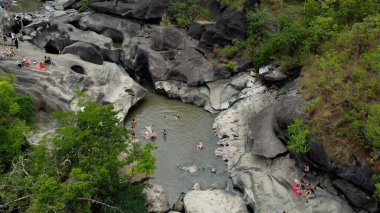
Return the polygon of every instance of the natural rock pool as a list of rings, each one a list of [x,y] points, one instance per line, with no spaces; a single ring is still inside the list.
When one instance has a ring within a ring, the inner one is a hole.
[[[140,134],[145,126],[152,125],[158,136],[154,143],[159,147],[154,153],[157,158],[156,165],[156,171],[151,182],[162,185],[169,200],[172,205],[177,199],[181,192],[186,192],[191,189],[194,183],[199,183],[202,188],[208,188],[213,184],[217,187],[225,188],[227,185],[231,185],[228,176],[226,165],[222,159],[215,156],[214,152],[217,147],[217,138],[213,135],[212,125],[214,121],[214,116],[198,107],[191,105],[182,103],[176,100],[171,100],[165,97],[149,91],[143,100],[129,113],[127,127],[131,127],[130,121],[133,117],[137,120],[136,137],[144,143],[149,142]],[[191,166],[195,164],[198,168],[197,172],[191,173],[181,170],[178,166]],[[196,151],[196,145],[201,139],[204,144],[204,149],[200,151]],[[167,129],[168,133],[166,140],[163,137],[163,129]],[[175,120],[174,116],[178,114],[182,115],[180,120]],[[214,166],[216,167],[216,174],[211,171]],[[165,120],[164,116],[168,117]]]
[[[11,6],[11,11],[16,12],[26,12],[37,11],[41,9],[43,2],[40,0],[15,0],[11,1],[9,0],[5,2],[11,2],[10,8]]]

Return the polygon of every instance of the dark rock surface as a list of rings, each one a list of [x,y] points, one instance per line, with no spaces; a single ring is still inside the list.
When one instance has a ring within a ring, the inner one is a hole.
[[[62,54],[70,53],[76,55],[78,55],[82,60],[101,65],[102,63],[103,65],[103,58],[101,54],[97,48],[93,45],[88,43],[82,42],[77,42],[73,44],[64,48],[62,52]]]
[[[90,4],[90,8],[98,12],[104,13],[108,13],[118,15],[125,17],[134,18],[143,20],[156,19],[160,19],[165,11],[168,5],[169,1],[167,0],[120,0],[116,1],[100,1],[94,2]]]
[[[368,194],[359,188],[355,186],[349,182],[341,179],[338,179],[333,181],[333,185],[338,189],[352,205],[354,207],[363,209],[371,213],[379,212],[379,203],[373,198]]]

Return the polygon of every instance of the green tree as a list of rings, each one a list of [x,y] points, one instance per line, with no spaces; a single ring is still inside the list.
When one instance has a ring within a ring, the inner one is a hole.
[[[151,144],[141,147],[139,143],[131,141],[129,132],[124,126],[120,124],[117,116],[118,112],[114,110],[112,105],[103,106],[97,103],[80,101],[79,104],[83,110],[76,112],[61,112],[53,113],[53,117],[57,119],[58,129],[39,143],[29,154],[27,159],[23,159],[15,163],[14,171],[4,176],[0,189],[0,200],[8,205],[2,208],[11,211],[17,209],[24,211],[37,212],[53,211],[58,212],[91,212],[95,210],[135,212],[146,212],[145,202],[141,184],[130,182],[131,178],[123,178],[118,174],[124,166],[133,166],[133,175],[149,175],[155,172],[154,159],[150,151],[155,148]],[[123,152],[127,158],[121,158]]]
[[[310,132],[309,131],[303,120],[297,119],[296,118],[292,124],[288,126],[288,132],[290,137],[288,143],[287,147],[291,150],[292,150],[298,153],[307,153],[310,149],[310,148],[307,143],[307,140]]]
[[[25,137],[31,127],[27,126],[32,122],[32,117],[33,107],[30,98],[27,96],[18,94],[12,84],[14,79],[14,76],[7,76],[4,74],[0,73],[0,173],[9,168],[12,161],[19,156],[22,152],[22,148],[26,145],[26,141]]]

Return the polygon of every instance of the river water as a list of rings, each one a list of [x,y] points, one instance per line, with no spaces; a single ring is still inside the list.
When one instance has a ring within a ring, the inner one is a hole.
[[[26,12],[37,11],[41,9],[43,2],[40,0],[3,0],[3,1],[5,4],[6,9],[7,9],[13,12]]]
[[[153,126],[153,130],[157,132],[158,136],[154,143],[159,147],[154,153],[157,158],[156,165],[156,171],[151,182],[162,185],[171,205],[175,202],[181,192],[185,192],[191,189],[194,183],[199,183],[202,188],[208,188],[213,184],[219,187],[226,187],[226,185],[231,185],[228,175],[226,166],[223,160],[215,156],[214,151],[217,147],[217,138],[213,135],[212,125],[214,120],[214,116],[195,106],[182,103],[176,100],[172,100],[149,91],[144,100],[129,113],[127,127],[131,127],[130,121],[133,117],[137,120],[136,137],[144,143],[148,142],[141,133],[145,126]],[[182,165],[185,166],[196,165],[199,169],[196,173],[190,173],[177,168]],[[204,145],[204,149],[200,151],[196,150],[196,146],[201,139]],[[166,139],[162,136],[163,129],[166,129],[168,133]],[[182,117],[178,120],[174,119],[178,113]],[[216,174],[211,171],[212,167],[216,167]]]

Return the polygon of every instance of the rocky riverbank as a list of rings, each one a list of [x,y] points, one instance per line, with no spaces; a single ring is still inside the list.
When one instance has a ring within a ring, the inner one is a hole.
[[[168,1],[148,0],[120,1],[117,8],[113,5],[113,1],[95,1],[89,5],[91,10],[81,13],[69,8],[78,8],[78,3],[74,0],[63,0],[47,3],[52,10],[25,14],[22,15],[23,24],[12,22],[12,17],[7,21],[5,29],[15,29],[23,41],[18,55],[23,58],[42,60],[44,55],[51,56],[56,62],[57,66],[51,66],[47,72],[31,69],[27,70],[17,68],[14,64],[14,60],[3,60],[1,64],[7,72],[17,75],[16,87],[19,91],[29,94],[37,108],[42,114],[60,110],[75,110],[75,97],[71,90],[85,91],[92,99],[102,103],[112,103],[121,110],[120,118],[124,118],[130,107],[138,102],[145,94],[145,89],[136,82],[150,81],[156,91],[173,98],[202,107],[211,113],[219,113],[213,126],[221,147],[216,150],[215,154],[223,158],[227,163],[234,185],[242,193],[233,194],[222,189],[201,191],[195,190],[183,195],[172,210],[191,212],[378,212],[379,204],[368,195],[374,190],[368,170],[353,161],[350,169],[344,169],[331,164],[318,143],[310,142],[311,152],[305,156],[287,151],[287,127],[295,118],[304,116],[302,99],[297,93],[296,81],[287,84],[279,89],[271,85],[286,82],[287,76],[281,71],[281,67],[274,65],[263,68],[256,74],[247,69],[250,64],[242,59],[233,70],[218,67],[216,62],[207,57],[213,44],[223,45],[228,44],[232,38],[244,38],[247,25],[242,12],[232,11],[216,3],[208,5],[215,11],[216,23],[209,25],[194,24],[186,31],[172,26],[163,28],[157,24],[167,7]],[[315,197],[308,201],[294,196],[290,185],[300,176],[299,169],[306,162],[315,174],[308,180],[314,185]],[[170,210],[162,189],[158,186],[153,186],[147,189],[150,212],[166,212]]]

